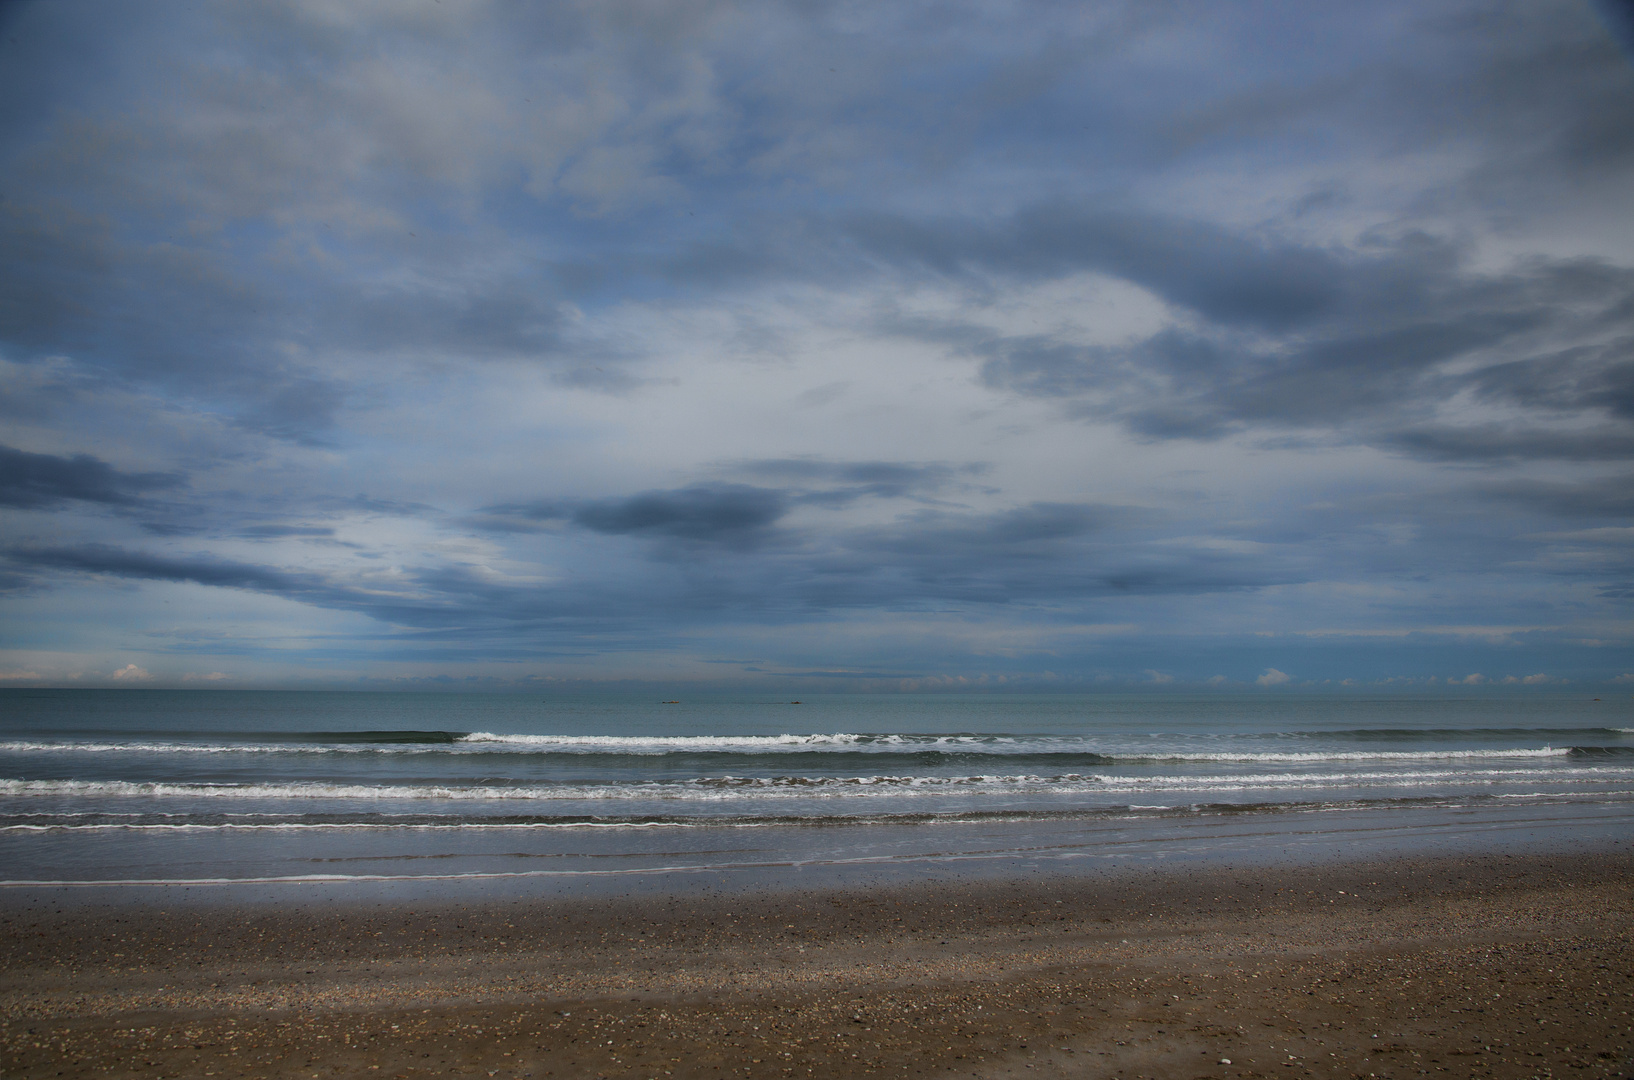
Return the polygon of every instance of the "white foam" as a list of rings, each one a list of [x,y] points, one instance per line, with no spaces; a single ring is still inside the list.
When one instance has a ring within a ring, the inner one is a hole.
[[[301,781],[277,783],[208,783],[0,779],[0,797],[280,800],[503,802],[544,802],[634,800],[701,802],[747,802],[760,799],[835,799],[959,792],[972,795],[1022,793],[1052,795],[1101,792],[1216,792],[1373,788],[1477,787],[1524,782],[1591,784],[1625,783],[1634,778],[1634,766],[1584,766],[1565,772],[1519,768],[1493,768],[1476,772],[1451,768],[1356,771],[1278,771],[1192,775],[1134,775],[1110,772],[1056,774],[985,774],[962,776],[875,775],[843,777],[763,777],[719,776],[677,781],[593,784],[435,785],[330,783]]]
[[[1329,762],[1408,761],[1546,758],[1569,756],[1572,748],[1543,747],[1539,748],[1403,751],[1388,751],[1213,753],[1155,755],[1148,758],[1120,758],[1120,760],[1146,760],[1162,762],[1320,763]]]
[[[455,745],[488,744],[563,753],[615,753],[645,755],[681,752],[700,753],[777,753],[810,751],[907,752],[933,751],[956,752],[1027,753],[1048,752],[1057,746],[1070,752],[1093,752],[1083,739],[1040,739],[1015,736],[821,733],[756,736],[694,735],[682,736],[618,736],[501,734],[475,731],[457,740]]]

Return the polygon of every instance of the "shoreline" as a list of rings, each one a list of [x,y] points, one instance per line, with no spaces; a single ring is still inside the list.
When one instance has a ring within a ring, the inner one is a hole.
[[[1122,866],[1070,877],[920,882],[895,886],[559,899],[270,904],[62,904],[43,897],[0,897],[0,1041],[7,1076],[608,1076],[1268,1076],[1545,1075],[1547,1071],[1619,1077],[1634,1063],[1634,854],[1605,851],[1564,856],[1487,854],[1273,866]]]
[[[303,838],[293,845],[287,831],[259,827],[229,836],[187,828],[99,832],[88,838],[73,829],[8,832],[0,841],[12,880],[0,880],[0,908],[37,901],[91,905],[235,904],[250,908],[296,902],[413,904],[584,901],[622,897],[906,887],[931,882],[970,884],[1062,877],[1093,881],[1108,873],[1131,873],[1183,865],[1196,874],[1227,866],[1279,872],[1291,867],[1408,858],[1472,857],[1482,853],[1582,855],[1627,849],[1634,832],[1634,801],[1604,798],[1375,805],[1216,807],[1156,813],[996,816],[931,821],[830,820],[757,826],[700,822],[685,829],[529,828],[483,829],[293,830]],[[46,877],[90,860],[108,877]]]

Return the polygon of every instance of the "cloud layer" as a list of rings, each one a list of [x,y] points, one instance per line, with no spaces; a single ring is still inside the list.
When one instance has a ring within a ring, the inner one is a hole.
[[[1313,682],[1457,679],[1460,686],[1594,684],[1629,670],[1634,569],[1634,75],[1618,11],[1585,3],[1391,2],[1341,14],[1289,3],[1227,8],[1170,3],[868,5],[355,3],[272,0],[206,11],[56,0],[0,9],[0,574],[12,681],[363,685],[446,676],[499,686],[541,679],[791,681],[870,687],[1234,684],[1269,692]]]

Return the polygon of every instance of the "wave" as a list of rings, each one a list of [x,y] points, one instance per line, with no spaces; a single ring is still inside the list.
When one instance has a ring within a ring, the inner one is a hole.
[[[1467,743],[1495,740],[1542,742],[1540,753],[1556,747],[1634,752],[1626,738],[1634,728],[1558,726],[1451,728],[1368,728],[1258,732],[1109,732],[1097,735],[959,732],[933,733],[789,733],[762,735],[631,735],[535,734],[408,729],[278,732],[83,731],[33,735],[0,742],[0,754],[43,752],[189,754],[256,753],[298,754],[509,753],[622,756],[836,754],[991,755],[1012,757],[1062,755],[1098,756],[1108,760],[1258,760],[1261,754],[1241,747],[1268,742],[1326,741],[1335,745],[1312,753],[1331,755],[1379,753],[1345,744],[1390,741],[1412,744],[1435,740],[1450,744],[1447,749],[1383,751],[1400,753],[1479,754],[1524,752],[1523,747],[1471,747]]]
[[[1533,769],[1496,769],[1474,772],[1454,768],[1363,772],[1280,772],[1202,775],[1032,774],[983,774],[963,776],[879,775],[841,777],[803,776],[750,777],[729,775],[664,781],[532,784],[371,784],[298,781],[275,783],[216,783],[113,780],[0,780],[0,797],[95,797],[193,799],[323,799],[353,801],[439,800],[444,801],[545,801],[658,800],[713,801],[745,798],[812,798],[952,792],[979,794],[1065,795],[1115,791],[1236,791],[1266,789],[1329,789],[1355,787],[1483,786],[1544,779]],[[1634,770],[1590,766],[1569,775],[1577,783],[1625,782],[1634,778]]]
[[[764,736],[611,736],[510,734],[472,732],[460,740],[467,743],[495,743],[511,745],[638,752],[673,749],[692,750],[725,750],[736,752],[878,745],[900,745],[908,743],[941,743],[976,740],[1014,740],[1015,736],[931,735],[875,735],[840,733],[824,734],[784,734]]]
[[[1471,738],[1498,737],[1521,738],[1542,738],[1554,740],[1610,736],[1634,733],[1634,729],[1610,727],[1544,726],[1513,726],[1507,727],[1433,728],[1366,728],[1256,733],[1246,736],[1254,738],[1342,738],[1359,739]]]

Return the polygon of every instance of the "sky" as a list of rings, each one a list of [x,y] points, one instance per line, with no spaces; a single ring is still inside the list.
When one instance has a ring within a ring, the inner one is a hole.
[[[1634,7],[1607,0],[1300,2],[848,2],[295,0],[195,4],[57,0],[0,5],[0,685],[436,687],[691,685],[893,691],[1381,687],[1634,689]]]

